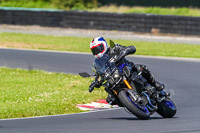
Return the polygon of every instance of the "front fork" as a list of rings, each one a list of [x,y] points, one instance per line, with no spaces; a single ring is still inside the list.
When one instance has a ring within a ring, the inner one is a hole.
[[[133,89],[129,83],[125,78],[123,81],[127,87],[127,88],[132,89]]]
[[[127,88],[135,91],[134,87],[133,89],[132,87],[126,79],[123,79],[123,81],[127,87]],[[117,95],[118,95],[118,91],[114,90],[112,91]]]

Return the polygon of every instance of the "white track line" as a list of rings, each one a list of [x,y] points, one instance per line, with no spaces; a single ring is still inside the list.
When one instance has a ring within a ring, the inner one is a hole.
[[[35,116],[31,117],[17,118],[12,118],[4,119],[0,119],[0,122],[3,121],[18,120],[34,119],[45,118],[55,117],[64,116],[79,115],[81,115],[86,114],[99,112],[108,111],[120,109],[122,108],[112,108],[112,109],[98,110],[85,112],[70,114],[65,114],[55,115],[43,116],[39,116],[33,117]]]

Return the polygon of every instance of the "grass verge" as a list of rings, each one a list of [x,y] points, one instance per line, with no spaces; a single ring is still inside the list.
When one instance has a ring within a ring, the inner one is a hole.
[[[17,1],[11,0],[13,1],[4,1],[0,2],[0,7],[17,7],[30,8],[34,8],[53,9],[58,9],[63,8],[61,9],[67,10],[80,9],[80,10],[83,9],[89,11],[107,12],[122,13],[148,13],[162,15],[168,15],[187,16],[200,16],[200,10],[199,8],[185,7],[179,7],[181,8],[175,7],[170,7],[166,8],[160,7],[148,7],[132,6],[134,7],[128,6],[119,6],[113,5],[101,6],[96,8],[90,9],[86,9],[82,6],[79,5],[78,7],[71,7],[71,9],[68,8],[70,7],[64,7],[63,5],[59,6],[54,4],[54,3],[46,1],[41,1],[39,0],[35,1],[29,0],[31,1]]]
[[[33,8],[45,8],[52,9],[56,9],[57,7],[51,3],[43,1],[37,0],[38,1],[33,1],[29,0],[29,1],[20,0],[16,1],[17,0],[14,0],[10,1],[4,1],[0,2],[0,7],[18,7]]]
[[[167,8],[159,7],[143,7],[135,6],[131,7],[127,6],[120,6],[111,5],[107,6],[103,6],[98,8],[88,10],[91,11],[96,11],[107,12],[124,13],[147,13],[161,15],[168,15],[185,16],[200,16],[200,9],[198,8],[189,8],[185,7],[179,8],[171,7]]]
[[[92,79],[88,78],[84,79],[79,76],[75,75],[53,73],[42,71],[31,70],[31,71],[19,69],[0,68],[0,77],[1,81],[0,90],[0,119],[7,118],[15,118],[39,116],[75,113],[81,112],[77,107],[76,109],[76,104],[92,102],[100,98],[105,98],[106,94],[103,89],[95,89],[91,95],[88,91],[88,87]]]
[[[89,44],[92,38],[69,37],[50,36],[26,34],[12,33],[0,33],[0,47],[13,48],[25,48],[32,49],[53,50],[67,51],[86,52],[91,52],[89,46]],[[136,55],[147,55],[160,56],[181,57],[185,57],[200,58],[200,45],[176,44],[171,43],[149,42],[138,41],[118,40],[114,40],[115,42],[125,46],[133,45],[136,47],[137,51],[136,50]]]

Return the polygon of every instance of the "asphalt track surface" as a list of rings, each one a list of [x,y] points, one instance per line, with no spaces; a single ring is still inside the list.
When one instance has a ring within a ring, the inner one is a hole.
[[[166,90],[172,93],[172,98],[176,105],[178,110],[174,118],[164,119],[156,113],[152,115],[150,120],[139,120],[134,116],[126,112],[123,108],[114,110],[110,110],[86,113],[78,114],[43,117],[20,119],[0,120],[0,133],[123,133],[121,132],[130,133],[200,133],[200,104],[199,100],[200,88],[200,62],[196,61],[160,59],[141,57],[132,57],[127,58],[136,63],[146,64],[154,74],[157,80],[166,84]],[[20,50],[0,49],[0,66],[13,67],[11,68],[38,69],[55,72],[73,73],[75,74],[85,71],[92,73],[90,69],[93,59],[92,55],[86,54],[84,55],[71,53],[53,52],[31,51]]]

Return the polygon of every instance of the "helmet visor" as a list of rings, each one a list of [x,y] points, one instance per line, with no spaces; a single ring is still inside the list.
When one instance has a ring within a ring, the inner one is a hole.
[[[92,47],[91,50],[94,56],[95,55],[96,55],[104,51],[105,50],[104,47],[103,43],[102,43],[97,46]]]

